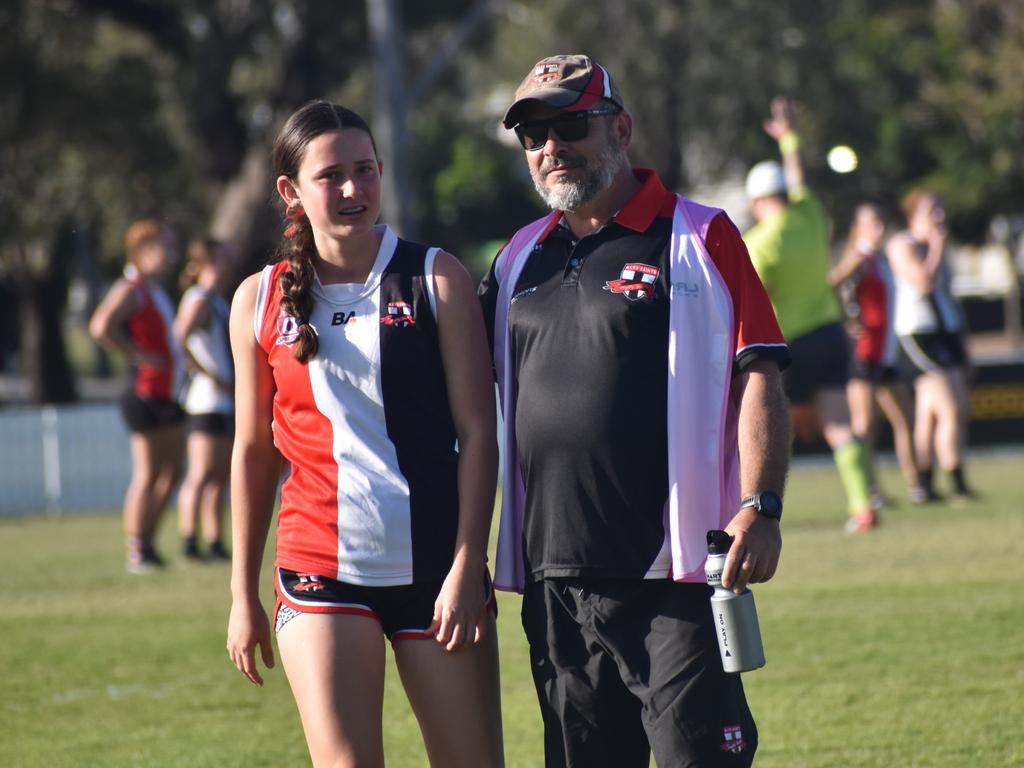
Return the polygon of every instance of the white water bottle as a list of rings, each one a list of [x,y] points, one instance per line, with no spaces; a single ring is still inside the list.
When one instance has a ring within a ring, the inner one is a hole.
[[[715,590],[710,599],[724,671],[731,673],[745,672],[762,667],[766,664],[753,594],[748,588],[738,594],[731,589],[723,587],[721,583],[726,557],[734,539],[722,530],[713,530],[707,532],[708,554],[705,568],[707,584]]]

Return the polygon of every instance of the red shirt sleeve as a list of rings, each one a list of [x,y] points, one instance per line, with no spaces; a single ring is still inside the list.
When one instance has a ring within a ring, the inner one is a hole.
[[[740,371],[756,359],[776,360],[781,370],[789,364],[790,356],[769,298],[752,264],[746,247],[738,230],[725,213],[720,213],[709,224],[705,242],[708,252],[725,282],[732,298],[735,323],[735,360],[734,373]]]

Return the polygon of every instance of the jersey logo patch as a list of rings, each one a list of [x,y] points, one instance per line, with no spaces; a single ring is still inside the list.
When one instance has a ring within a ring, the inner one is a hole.
[[[720,751],[737,754],[745,750],[746,744],[742,734],[741,726],[737,725],[727,726],[723,729],[724,742],[720,746]]]
[[[623,268],[620,274],[620,279],[606,282],[603,289],[616,293],[622,294],[628,299],[632,301],[652,298],[654,291],[654,284],[660,273],[660,268],[641,263],[628,263]]]
[[[416,322],[412,308],[407,302],[401,301],[388,302],[387,309],[387,314],[381,316],[380,320],[381,324],[399,327],[410,327],[415,326]]]
[[[350,323],[357,323],[357,318],[354,311],[347,312],[341,311],[339,312],[335,312],[332,317],[332,326],[342,325],[346,325]]]
[[[278,345],[290,345],[295,343],[299,338],[299,325],[296,318],[283,312],[277,317],[276,326],[278,336],[275,343]]]

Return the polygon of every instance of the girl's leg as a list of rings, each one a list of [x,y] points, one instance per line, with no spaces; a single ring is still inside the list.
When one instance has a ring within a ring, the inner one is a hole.
[[[222,546],[222,526],[224,491],[229,478],[232,439],[225,435],[212,435],[208,434],[204,436],[209,444],[208,472],[203,481],[199,506],[203,535],[208,545]]]
[[[378,621],[363,616],[304,613],[290,620],[277,635],[279,649],[286,674],[298,708],[314,768],[384,768],[382,725],[385,654],[383,635]]]
[[[149,516],[148,510],[157,474],[155,462],[152,433],[132,432],[130,438],[130,447],[132,459],[132,474],[125,496],[123,521],[125,534],[128,541],[129,566],[141,564],[141,551],[146,533],[146,522]]]
[[[905,481],[913,494],[919,483],[917,464],[913,449],[911,418],[911,399],[905,384],[894,382],[880,386],[876,393],[877,402],[890,424],[892,430],[895,450]]]
[[[394,651],[401,679],[422,731],[431,766],[435,768],[492,768],[504,766],[498,664],[497,633],[493,615],[489,614],[487,632],[479,643],[467,643],[455,652],[448,652],[433,639],[407,639],[394,641]]]
[[[162,515],[174,488],[181,476],[184,448],[184,430],[182,425],[175,425],[157,430],[152,433],[153,454],[156,471],[156,477],[152,489],[146,523],[146,540],[151,543]]]
[[[209,442],[209,436],[197,431],[191,431],[187,438],[187,469],[178,494],[178,510],[179,534],[185,543],[186,555],[196,556],[195,541],[203,486],[212,458],[212,451]]]
[[[850,425],[853,435],[863,444],[869,471],[869,479],[872,498],[872,507],[876,506],[875,498],[878,498],[880,503],[881,494],[878,484],[876,470],[874,464],[874,438],[875,404],[874,400],[875,386],[867,379],[850,379],[847,385],[847,397],[850,415]]]

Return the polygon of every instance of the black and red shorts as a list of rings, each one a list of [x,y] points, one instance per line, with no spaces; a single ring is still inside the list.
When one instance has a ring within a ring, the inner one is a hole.
[[[854,380],[862,380],[878,385],[887,385],[898,381],[901,377],[899,365],[888,365],[878,362],[873,362],[854,356],[850,359],[849,372],[849,379]]]
[[[275,578],[275,588],[277,595],[274,624],[276,633],[292,618],[303,613],[333,613],[363,616],[377,620],[387,638],[393,642],[399,639],[429,639],[425,633],[433,621],[434,605],[442,585],[442,581],[436,581],[385,587],[372,587],[341,582],[324,576],[305,574],[277,567]],[[485,571],[485,601],[487,608],[497,615],[497,605],[490,577]]]

